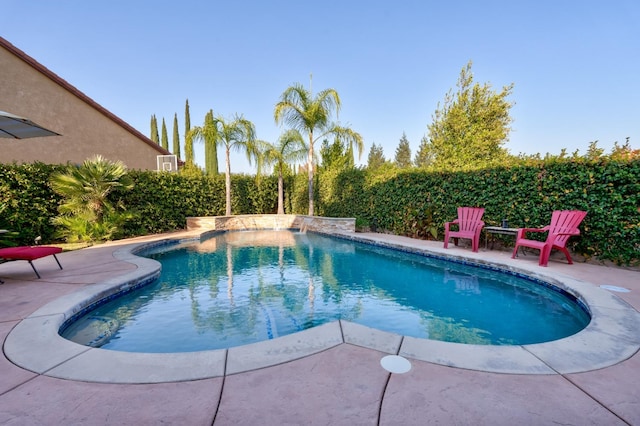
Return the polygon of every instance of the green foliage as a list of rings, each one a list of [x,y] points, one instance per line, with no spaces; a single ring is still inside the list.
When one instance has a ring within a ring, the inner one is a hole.
[[[180,142],[178,126],[177,114],[174,114],[173,129],[172,150],[173,154],[177,156],[178,159],[182,158],[181,157]]]
[[[277,213],[278,180],[272,177],[266,179],[253,177],[254,176],[243,176],[243,179],[246,183],[245,191],[244,194],[248,194],[248,197],[238,197],[248,200],[248,204],[243,211],[249,211],[268,214],[273,214]],[[236,176],[236,180],[240,180],[239,176]]]
[[[158,233],[186,228],[186,217],[209,216],[225,216],[225,175],[208,176],[201,172],[185,174],[146,172],[148,171],[130,171],[135,183],[134,189],[128,192],[116,195],[123,199],[135,214],[136,220],[127,222],[125,230],[129,236]],[[275,177],[262,177],[259,187],[254,176],[232,175],[232,184],[235,189],[232,199],[232,214],[270,213],[275,211],[277,181]]]
[[[218,136],[218,129],[215,122],[212,109],[205,115],[204,125],[201,127],[195,127],[190,133],[194,140],[200,140],[204,142],[205,146],[205,170],[208,175],[215,175],[219,173],[218,166],[217,150]]]
[[[186,99],[185,104],[185,136],[191,129],[190,110],[188,99]]]
[[[96,221],[94,216],[89,212],[82,212],[71,215],[63,215],[53,218],[53,223],[58,226],[59,231],[56,235],[65,239],[66,243],[106,241],[114,239],[122,236],[122,228],[126,221],[133,217],[132,213],[110,210],[105,213],[100,221]]]
[[[368,158],[367,167],[370,169],[374,169],[383,165],[386,161],[383,153],[383,149],[381,145],[377,145],[373,143],[369,153]]]
[[[594,257],[622,264],[640,264],[640,158],[629,161],[620,161],[604,158],[594,161],[583,159],[558,160],[467,172],[431,172],[416,170],[403,172],[394,168],[356,169],[335,173],[323,173],[320,177],[320,201],[323,215],[339,217],[355,217],[366,223],[375,224],[379,230],[421,238],[432,238],[434,226],[439,235],[443,230],[443,223],[456,218],[456,207],[464,205],[485,207],[485,222],[489,225],[499,225],[502,218],[506,218],[513,227],[542,227],[548,224],[553,210],[566,209],[578,209],[588,211],[587,216],[581,226],[582,236],[569,240],[574,250],[587,258]]]
[[[308,151],[307,171],[308,175],[308,212],[309,216],[314,216],[314,169],[314,143],[330,135],[350,147],[352,153],[354,144],[360,156],[363,148],[362,136],[348,127],[341,126],[331,120],[334,110],[337,115],[341,107],[341,102],[337,91],[333,89],[326,89],[321,91],[314,96],[312,92],[306,90],[301,84],[297,83],[284,91],[274,109],[274,119],[277,124],[285,124],[291,129],[308,135],[307,147]]]
[[[85,161],[81,166],[68,166],[64,172],[53,173],[50,179],[51,186],[56,193],[62,196],[63,200],[58,208],[60,215],[51,220],[58,228],[58,235],[64,238],[69,242],[102,241],[112,239],[126,220],[131,216],[125,213],[123,203],[113,204],[109,199],[109,194],[117,189],[130,190],[133,184],[127,173],[126,166],[121,161],[113,162],[105,159],[98,155]]]
[[[429,142],[425,135],[421,140],[419,147],[414,160],[414,165],[419,168],[427,168],[432,166],[434,160],[434,156],[431,150]]]
[[[56,171],[63,170],[63,166],[34,163],[17,165],[0,164],[0,229],[6,229],[17,234],[12,234],[5,245],[27,245],[32,244],[37,236],[41,236],[44,243],[52,240],[55,228],[50,219],[57,214],[57,208],[61,197],[54,193],[48,183],[50,174]]]
[[[290,204],[292,206],[288,213],[295,214],[307,214],[309,206],[308,177],[303,173],[297,173],[292,180]],[[317,185],[314,185],[314,191],[315,197],[317,200]],[[318,177],[314,175],[314,180],[317,181]]]
[[[157,119],[155,115],[151,115],[150,130],[150,139],[156,143],[158,144],[160,143],[160,139],[158,131]]]
[[[186,164],[179,169],[179,174],[183,176],[200,177],[204,176],[206,174],[205,173],[200,167],[193,163],[184,163]]]
[[[333,143],[330,144],[328,140],[324,139],[320,150],[321,162],[321,166],[326,169],[342,169],[354,167],[354,161],[353,152],[350,147],[345,147],[340,139],[336,138]]]
[[[195,164],[193,146],[193,139],[190,135],[191,127],[190,113],[190,109],[189,104],[187,99],[185,103],[185,156],[185,162],[187,165],[191,165]]]
[[[263,165],[273,165],[275,174],[278,176],[278,203],[277,214],[285,214],[285,176],[289,174],[289,164],[303,161],[307,153],[307,148],[301,134],[296,130],[288,130],[281,135],[277,145],[262,141],[259,145],[261,150],[258,162],[258,170],[261,170]]]
[[[394,162],[397,167],[402,168],[408,168],[412,166],[411,157],[411,152],[410,145],[405,133],[403,131],[403,134],[396,149]]]
[[[161,140],[161,146],[166,150],[168,150],[169,146],[168,145],[168,136],[166,124],[164,118],[162,120]]]
[[[185,139],[185,164],[195,166],[194,156],[193,145],[193,137],[192,137],[190,132],[186,134]]]
[[[433,228],[441,239],[443,223],[456,217],[456,208],[461,205],[482,206],[486,209],[484,218],[487,225],[497,225],[505,217],[513,227],[542,227],[549,223],[552,211],[558,209],[583,209],[589,213],[580,227],[583,235],[570,239],[571,248],[582,255],[625,265],[640,265],[640,152],[618,148],[615,155],[596,160],[565,158],[546,161],[529,159],[514,166],[463,172],[430,172],[423,170],[402,171],[394,167],[367,169],[324,170],[315,176],[319,214],[332,217],[355,217],[359,226],[375,226],[378,230],[421,238],[434,238]],[[187,217],[223,215],[225,210],[225,184],[223,175],[207,176],[195,167],[191,172],[163,173],[144,171],[128,171],[135,185],[132,190],[116,189],[108,196],[112,205],[125,204],[134,217],[122,226],[120,236],[133,236],[184,229]],[[53,239],[55,229],[51,223],[61,199],[48,184],[51,174],[65,168],[38,163],[27,165],[0,165],[0,228],[19,232],[16,244],[30,244],[40,234],[45,242]],[[234,190],[232,202],[234,214],[273,213],[276,209],[277,176],[256,177],[232,174]],[[284,209],[287,213],[304,214],[308,206],[307,180],[304,173],[285,175]]]
[[[133,189],[114,188],[107,198],[112,206],[127,205],[129,218],[112,237],[116,238],[137,236],[172,231],[186,228],[186,218],[192,216],[217,216],[225,214],[225,181],[223,175],[208,177],[199,168],[192,166],[177,173],[131,170],[127,172],[133,184]],[[52,220],[58,215],[58,208],[63,198],[54,192],[49,183],[54,173],[66,171],[68,167],[36,163],[19,165],[0,165],[0,228],[17,232],[18,236],[7,242],[15,245],[32,244],[36,236],[42,236],[43,242],[56,241],[57,229]],[[232,184],[243,190],[233,197],[234,214],[275,213],[277,180],[275,176],[261,177],[259,185],[254,176],[232,175]],[[285,196],[287,213],[291,211],[291,196],[288,192]],[[293,177],[288,176],[285,187],[293,187]],[[78,225],[75,229],[84,229]]]
[[[503,146],[508,139],[512,118],[508,115],[512,105],[507,99],[513,90],[513,85],[505,86],[500,93],[495,93],[489,84],[480,85],[477,83],[473,84],[473,76],[471,70],[471,61],[462,70],[457,84],[458,90],[455,94],[449,91],[441,108],[440,103],[433,117],[433,122],[429,126],[429,150],[433,155],[433,167],[438,170],[469,170],[504,165],[509,153]]]

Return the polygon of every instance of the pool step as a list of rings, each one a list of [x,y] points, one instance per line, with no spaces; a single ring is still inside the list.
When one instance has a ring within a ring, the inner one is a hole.
[[[79,344],[92,347],[99,347],[106,343],[118,329],[120,325],[119,321],[113,318],[102,316],[92,316],[83,321],[80,321],[73,326],[73,333],[69,334],[67,338]]]

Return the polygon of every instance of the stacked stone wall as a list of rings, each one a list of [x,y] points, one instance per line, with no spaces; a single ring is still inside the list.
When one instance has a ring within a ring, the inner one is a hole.
[[[275,229],[297,229],[303,231],[308,231],[325,233],[330,234],[334,233],[355,232],[355,218],[332,218],[312,216],[296,215],[237,215],[233,216],[199,217],[187,217],[187,230],[192,231],[234,230]]]

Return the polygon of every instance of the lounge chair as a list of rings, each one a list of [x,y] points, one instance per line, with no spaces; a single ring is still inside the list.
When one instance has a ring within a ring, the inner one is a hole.
[[[540,228],[524,228],[518,229],[515,245],[512,258],[516,258],[518,247],[522,246],[540,250],[539,265],[546,267],[552,250],[555,249],[562,251],[565,255],[569,264],[573,264],[570,254],[566,247],[567,240],[572,236],[581,234],[578,227],[588,212],[573,210],[553,211],[550,225]],[[547,238],[543,241],[526,239],[525,237],[527,232],[548,232]]]
[[[454,238],[454,243],[457,247],[459,238],[472,239],[472,252],[478,252],[480,235],[481,231],[484,226],[484,222],[481,220],[484,213],[485,208],[467,207],[458,207],[458,218],[451,222],[447,222],[444,224],[445,228],[444,249],[448,248],[449,239]],[[457,231],[451,230],[451,225],[457,225],[458,229]]]
[[[46,246],[21,246],[17,247],[0,248],[0,263],[19,260],[27,260],[40,280],[41,277],[33,264],[33,260],[52,255],[56,261],[60,269],[63,269],[56,255],[62,251],[63,248]]]

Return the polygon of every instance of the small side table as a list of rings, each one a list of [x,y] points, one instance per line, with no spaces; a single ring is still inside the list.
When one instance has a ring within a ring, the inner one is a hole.
[[[508,235],[516,236],[519,228],[505,228],[498,226],[490,226],[482,228],[485,232],[485,251],[488,246],[488,238],[489,234]]]

